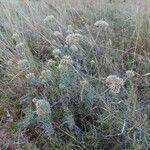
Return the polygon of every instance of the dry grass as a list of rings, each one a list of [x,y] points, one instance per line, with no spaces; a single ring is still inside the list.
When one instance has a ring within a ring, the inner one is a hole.
[[[0,93],[0,115],[1,119],[0,126],[2,128],[0,138],[1,149],[11,148],[15,147],[19,149],[83,149],[133,149],[138,150],[149,149],[149,139],[150,133],[149,128],[150,72],[150,0],[127,0],[127,2],[119,1],[115,0],[111,2],[104,0],[50,0],[28,0],[20,1],[4,0],[0,2]],[[94,23],[99,20],[107,22],[99,27],[94,26]],[[54,20],[45,21],[46,16],[54,15]],[[132,74],[126,75],[126,70],[131,70]],[[71,31],[72,35],[68,36]],[[70,43],[74,43],[73,47]]]

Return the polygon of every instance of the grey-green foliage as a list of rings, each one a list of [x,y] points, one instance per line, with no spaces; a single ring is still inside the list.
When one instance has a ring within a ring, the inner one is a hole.
[[[65,123],[67,123],[70,130],[76,129],[74,128],[76,127],[77,129],[77,126],[75,124],[74,117],[72,113],[69,109],[68,106],[63,104],[64,114]]]
[[[37,125],[42,129],[43,129],[46,135],[50,137],[50,136],[54,134],[54,130],[51,119],[51,114],[47,114],[47,113],[45,114],[37,115],[35,110],[34,109],[32,104],[31,106],[31,102],[23,111],[24,115],[23,119],[17,124],[18,127],[22,129],[22,128],[26,128],[30,125]]]
[[[85,101],[89,101],[91,103],[95,102],[94,101],[99,99],[98,95],[95,88],[89,83],[87,83],[84,88],[83,91],[83,98]]]
[[[20,128],[24,128],[33,123],[34,125],[35,123],[34,112],[32,108],[33,107],[29,107],[29,106],[23,110],[24,115],[25,115],[23,119],[22,118],[21,122],[20,122],[16,125]]]
[[[70,95],[74,96],[78,94],[79,90],[79,83],[78,79],[79,81],[79,76],[74,69],[73,66],[68,66],[65,70],[60,73],[60,84],[64,85],[68,93],[70,93]]]
[[[45,131],[46,135],[50,136],[54,134],[54,129],[49,115],[47,114],[38,116],[37,117],[36,119],[38,124],[41,124],[42,129]]]

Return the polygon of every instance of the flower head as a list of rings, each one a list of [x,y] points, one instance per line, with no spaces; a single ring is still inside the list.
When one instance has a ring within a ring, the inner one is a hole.
[[[18,33],[14,33],[12,36],[12,39],[16,39],[19,38],[19,34]]]
[[[13,65],[13,61],[11,60],[9,60],[5,63],[9,66],[12,66]]]
[[[65,85],[63,84],[59,84],[59,88],[61,89],[65,89]]]
[[[24,43],[19,43],[16,45],[16,49],[22,48],[24,45]]]
[[[77,52],[78,51],[78,47],[75,45],[71,45],[70,48],[73,52]]]
[[[51,66],[55,65],[56,62],[52,59],[49,59],[47,62],[47,66]]]
[[[58,55],[62,54],[61,53],[60,49],[54,49],[53,52],[54,56]]]
[[[94,59],[93,61],[92,59],[90,62],[91,65],[94,65],[95,63]]]
[[[62,58],[58,67],[59,70],[62,71],[68,67],[68,65],[72,64],[73,62],[72,58],[70,58],[72,57],[67,55]]]
[[[68,27],[68,30],[74,30],[73,26],[72,25],[68,25],[67,29]]]
[[[47,69],[48,70],[44,70],[41,72],[41,76],[38,78],[42,81],[41,82],[45,83],[51,80],[52,75],[51,71]]]
[[[123,78],[122,80],[120,77],[119,77],[115,75],[109,75],[106,79],[106,84],[107,82],[108,86],[113,94],[118,94],[120,92],[121,86],[125,85],[124,84]]]
[[[66,64],[72,64],[73,62],[72,58],[70,57],[72,56],[66,55],[65,55],[61,61],[61,63]]]
[[[51,71],[49,70],[44,70],[41,72],[41,76],[43,76],[45,78],[49,78],[51,75]]]
[[[109,24],[105,21],[101,20],[97,21],[94,23],[94,26],[99,27],[105,28],[105,29],[109,28]]]
[[[55,19],[56,18],[52,15],[48,16],[46,16],[45,20],[44,18],[44,23],[51,21],[54,21]]]
[[[56,40],[52,40],[51,44],[53,45],[57,45],[57,44]]]
[[[126,74],[127,78],[133,78],[135,76],[135,72],[133,70],[130,70],[126,71]]]
[[[34,73],[30,73],[26,75],[26,78],[30,80],[35,80],[35,74]]]
[[[68,25],[66,33],[68,34],[72,34],[74,30],[75,29],[71,26],[73,25]]]
[[[62,33],[58,31],[54,31],[53,34],[54,36],[60,39],[64,38],[63,37]]]
[[[21,59],[23,60],[19,60],[18,63],[17,63],[19,68],[21,69],[25,69],[29,68],[30,65],[28,60],[26,59]]]
[[[69,34],[66,38],[66,43],[69,45],[73,45],[78,44],[81,39],[82,39],[82,35],[78,33],[72,33],[74,34]]]
[[[85,86],[88,82],[85,80],[81,80],[83,81],[80,81],[81,86]]]
[[[47,114],[51,114],[51,110],[49,102],[44,99],[39,99],[41,100],[33,100],[34,103],[35,101],[36,111],[37,115],[39,116]]]

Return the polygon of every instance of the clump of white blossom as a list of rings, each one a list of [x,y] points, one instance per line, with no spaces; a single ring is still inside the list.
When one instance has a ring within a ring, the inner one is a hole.
[[[61,53],[60,49],[54,49],[53,51],[53,55],[56,57],[58,57]]]
[[[66,56],[63,57],[60,61],[60,63],[58,67],[59,70],[62,71],[68,67],[68,65],[69,65],[73,64],[73,60],[72,60],[71,56],[66,55]]]
[[[55,46],[56,44],[57,46],[57,44],[56,40],[52,40],[51,44]]]
[[[26,76],[27,79],[30,80],[35,80],[35,74],[33,73],[28,73]]]
[[[21,59],[23,60],[19,60],[17,63],[19,69],[28,69],[30,65],[28,60],[26,59]]]
[[[16,39],[19,38],[19,34],[18,33],[14,33],[12,36],[12,39]]]
[[[72,33],[74,34],[69,34],[66,38],[66,43],[69,45],[74,45],[78,44],[81,39],[82,39],[82,35],[78,33]]]
[[[126,73],[126,77],[129,78],[133,78],[135,76],[135,72],[132,70],[127,70]]]
[[[51,71],[47,69],[48,70],[44,70],[41,72],[41,76],[38,78],[44,83],[51,80],[52,75]]]
[[[35,98],[31,101],[34,102],[35,106],[36,106],[36,110],[35,111],[38,116],[38,120],[37,121],[42,123],[42,127],[46,132],[47,135],[50,136],[53,134],[54,134],[54,130],[53,126],[51,122],[51,109],[50,105],[48,101],[44,99],[37,99]]]
[[[45,115],[45,114],[49,114],[50,115],[51,114],[51,110],[49,102],[44,99],[38,99],[40,100],[35,99],[31,100],[35,103],[36,108],[36,112],[38,116]]]
[[[66,33],[68,34],[72,34],[74,30],[75,29],[71,26],[73,25],[68,25]]]
[[[73,52],[77,52],[79,50],[77,46],[75,45],[71,45],[70,48]]]
[[[59,86],[59,87],[61,90],[65,89],[65,85],[60,83]]]
[[[73,32],[77,33],[82,33],[82,30],[78,29]]]
[[[63,34],[62,33],[58,31],[54,31],[53,34],[54,36],[60,39],[64,38],[63,37]]]
[[[94,59],[93,61],[92,59],[90,62],[91,65],[94,65],[95,63]]]
[[[18,43],[16,46],[16,49],[22,48],[24,45],[24,43],[20,42],[22,43]]]
[[[9,60],[5,63],[9,66],[12,66],[13,65],[13,61],[11,60]]]
[[[94,26],[98,27],[99,29],[100,27],[105,29],[109,28],[109,24],[105,21],[101,20],[97,21],[94,23]]]
[[[56,62],[52,59],[49,59],[46,64],[48,65],[46,66],[51,66],[55,65]]]
[[[81,86],[85,86],[88,82],[89,81],[83,80],[80,81]]]
[[[119,77],[115,75],[110,75],[106,78],[106,82],[108,86],[109,87],[111,92],[113,93],[111,94],[118,94],[119,93],[121,88],[124,84],[123,78],[122,80],[120,77]]]
[[[45,23],[50,21],[54,21],[55,19],[56,18],[52,15],[48,15],[50,16],[45,16],[47,17],[43,20],[44,22]]]

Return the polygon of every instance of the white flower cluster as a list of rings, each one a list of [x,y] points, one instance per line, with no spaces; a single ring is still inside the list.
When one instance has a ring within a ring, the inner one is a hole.
[[[37,100],[33,99],[33,101],[35,104],[36,108],[36,112],[38,116],[44,115],[47,114],[51,114],[51,110],[49,102],[44,99]]]
[[[89,81],[83,80],[80,81],[81,86],[85,86],[88,82]]]
[[[78,33],[72,33],[74,34],[69,34],[66,38],[66,43],[69,45],[74,45],[78,44],[81,39],[82,39],[82,35]]]
[[[71,26],[73,25],[68,25],[66,33],[68,34],[72,34],[74,30],[75,29]]]
[[[51,66],[55,65],[56,62],[52,59],[49,59],[47,62],[47,66]]]
[[[73,64],[73,60],[72,60],[71,56],[65,55],[67,56],[65,56],[62,58],[58,67],[59,70],[62,71],[65,69],[66,69],[66,68],[69,64]]]
[[[11,60],[9,60],[5,63],[9,66],[12,66],[13,65],[13,61]]]
[[[19,43],[16,45],[16,49],[22,48],[24,45],[24,43]]]
[[[77,52],[79,50],[77,46],[75,45],[71,45],[70,48],[73,52]]]
[[[25,69],[25,70],[29,68],[30,65],[28,60],[26,59],[21,59],[23,60],[19,60],[17,64],[18,64],[18,68],[21,69]]]
[[[122,85],[123,87],[124,83],[123,79],[122,79],[115,75],[109,75],[106,79],[106,84],[107,82],[109,89],[110,87],[110,91],[114,94],[118,94],[120,91]]]
[[[135,72],[133,70],[130,70],[126,71],[126,77],[129,78],[133,78],[135,76]]]
[[[51,42],[52,45],[57,45],[56,39],[55,41],[54,38]]]
[[[56,57],[58,57],[61,53],[60,49],[54,49],[53,51],[53,55]]]
[[[29,80],[35,80],[35,74],[34,73],[30,73],[26,75],[26,78]]]
[[[18,33],[14,33],[12,36],[12,39],[16,39],[19,38],[19,34]]]
[[[90,62],[91,65],[94,65],[95,63],[94,59],[93,61],[92,59]]]
[[[41,76],[38,78],[44,83],[51,80],[51,76],[52,74],[50,70],[44,70],[41,72]]]
[[[47,17],[43,20],[44,22],[45,23],[50,21],[54,21],[55,19],[56,18],[52,15],[48,16],[45,16]]]
[[[53,34],[56,38],[63,39],[63,37],[62,33],[58,31],[54,31]]]
[[[106,29],[109,28],[109,24],[105,21],[101,20],[97,21],[94,23],[94,26],[99,27]]]
[[[59,86],[59,87],[61,90],[65,89],[65,85],[60,83]]]

